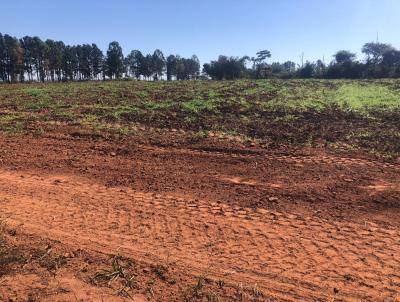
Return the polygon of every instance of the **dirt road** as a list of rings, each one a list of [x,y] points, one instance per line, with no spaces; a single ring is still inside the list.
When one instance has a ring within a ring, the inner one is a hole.
[[[332,223],[322,220],[261,210],[241,209],[199,201],[184,200],[161,195],[146,194],[127,190],[112,189],[69,177],[43,177],[2,171],[0,178],[0,201],[3,214],[7,219],[41,235],[89,249],[113,252],[119,250],[127,256],[155,261],[167,259],[176,263],[184,269],[199,272],[206,272],[213,277],[240,283],[256,284],[271,297],[284,300],[303,301],[327,300],[334,297],[334,291],[338,290],[337,296],[348,300],[390,301],[396,297],[400,284],[400,234],[397,229],[383,229],[369,223]]]
[[[182,190],[154,190],[158,193],[142,190],[129,185],[110,186],[107,182],[71,170],[44,172],[41,163],[56,157],[57,151],[42,143],[32,142],[31,157],[40,150],[48,156],[34,169],[29,164],[12,166],[19,159],[3,156],[4,165],[0,172],[0,197],[1,217],[13,225],[42,237],[54,239],[76,247],[103,252],[115,253],[149,262],[160,261],[174,262],[181,269],[196,274],[206,274],[211,278],[237,284],[256,285],[264,293],[265,301],[400,301],[400,230],[395,218],[399,218],[398,209],[387,215],[375,211],[361,213],[358,220],[356,213],[343,220],[343,210],[340,217],[329,216],[317,207],[314,212],[304,205],[297,213],[293,210],[283,211],[284,207],[256,207],[248,200],[249,206],[210,197],[214,193],[220,197],[221,190],[211,191],[207,186],[195,188],[198,194],[194,194],[192,184],[181,183]],[[391,198],[399,193],[398,179],[393,179],[399,167],[394,164],[382,164],[360,159],[333,159],[328,156],[318,158],[318,162],[309,157],[282,156],[265,162],[255,155],[260,167],[271,165],[280,166],[282,172],[288,171],[287,165],[297,166],[293,173],[308,169],[307,165],[313,165],[317,171],[338,167],[342,174],[350,173],[353,179],[340,179],[342,186],[351,182],[355,190],[365,190],[365,196],[360,196],[360,200],[385,193]],[[266,182],[256,175],[249,177],[228,168],[223,173],[208,173],[209,183],[214,182],[227,191],[237,186],[271,196],[266,190],[291,190],[298,193],[301,186],[299,178],[286,183],[282,174],[280,183],[275,180]],[[158,153],[157,162],[167,151],[186,161],[192,160],[192,168],[200,161],[214,170],[221,169],[209,163],[229,160],[223,153],[208,153],[186,150],[180,151],[154,148],[146,151],[146,155]],[[381,173],[376,177],[369,176],[369,183],[361,180],[366,176],[360,174],[358,183],[354,173],[364,169]],[[327,185],[327,178],[319,182],[316,178],[314,183],[309,179],[303,179],[308,189]],[[115,170],[125,171],[124,160],[120,158]],[[120,155],[114,153],[105,157],[112,161]],[[170,161],[165,161],[166,171],[172,167]],[[255,198],[255,193],[241,198]],[[268,197],[272,204],[277,202],[274,198]],[[93,158],[86,158],[86,166]],[[24,154],[24,149],[14,154]],[[174,162],[174,168],[179,167],[179,163]],[[7,147],[14,146],[9,141]],[[201,195],[203,189],[209,191]],[[288,209],[296,208],[292,204]]]

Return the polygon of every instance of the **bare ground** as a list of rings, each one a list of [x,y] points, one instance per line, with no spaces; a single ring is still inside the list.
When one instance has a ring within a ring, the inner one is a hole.
[[[28,296],[35,301],[85,301],[131,299],[117,294],[110,287],[88,281],[90,274],[80,275],[81,269],[88,257],[98,260],[90,272],[107,264],[108,255],[117,254],[137,262],[139,268],[137,286],[128,290],[135,300],[177,301],[209,299],[255,301],[399,301],[400,281],[400,163],[379,161],[363,154],[336,154],[317,149],[267,151],[262,149],[229,146],[212,141],[205,141],[190,145],[151,144],[145,140],[124,139],[117,141],[59,132],[39,137],[0,137],[0,215],[17,234],[13,239],[28,245],[51,241],[63,251],[74,255],[67,265],[55,271],[51,278],[36,268],[20,269],[0,277],[0,298],[24,302]],[[173,268],[174,283],[163,280],[155,282],[152,268],[156,263]],[[202,275],[210,287],[208,294],[184,293]]]

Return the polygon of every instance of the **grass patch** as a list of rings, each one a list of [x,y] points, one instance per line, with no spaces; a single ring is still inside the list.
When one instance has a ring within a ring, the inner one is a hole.
[[[157,102],[149,101],[144,103],[144,107],[149,110],[166,110],[174,106],[176,104],[172,101],[170,100],[166,100],[164,101]]]
[[[42,96],[47,94],[47,90],[43,88],[26,88],[22,91],[27,95],[33,97],[37,97]]]
[[[218,105],[216,100],[205,100],[195,99],[190,101],[184,102],[181,104],[181,108],[186,112],[194,114],[198,114],[204,111],[213,112],[215,112],[217,108],[217,104]]]
[[[121,120],[125,119],[126,116],[129,116],[133,114],[138,114],[140,111],[140,109],[136,107],[132,106],[127,106],[125,107],[112,107],[107,110],[109,110],[108,117],[111,117],[116,120]]]
[[[372,84],[365,85],[357,84],[347,84],[340,87],[333,95],[333,100],[343,108],[362,112],[363,113],[367,113],[372,110],[386,110],[400,107],[400,95],[387,87],[382,85]]]
[[[103,270],[97,273],[91,280],[94,285],[99,286],[103,286],[105,285],[111,287],[113,283],[118,283],[118,288],[116,292],[119,295],[132,298],[129,291],[136,287],[135,275],[131,272],[134,270],[134,263],[130,259],[126,259],[116,254],[111,260],[111,267]]]

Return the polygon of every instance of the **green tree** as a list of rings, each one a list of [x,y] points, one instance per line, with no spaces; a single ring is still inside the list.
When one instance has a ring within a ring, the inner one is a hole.
[[[315,72],[316,64],[308,61],[304,64],[304,66],[299,69],[298,72],[298,76],[301,78],[312,78]]]
[[[79,69],[79,79],[82,80],[86,80],[91,79],[92,75],[92,71],[91,58],[92,48],[90,44],[84,44],[82,45],[78,45],[76,49],[77,49],[77,53]]]
[[[49,39],[45,41],[46,46],[46,60],[48,63],[48,72],[49,70],[51,80],[54,81],[56,76],[58,80],[61,80],[63,55],[65,46],[63,42],[59,41],[54,41]]]
[[[166,62],[166,66],[167,80],[170,81],[171,81],[173,76],[176,76],[177,72],[177,63],[178,63],[177,59],[175,55],[169,55],[167,58]]]
[[[36,74],[36,78],[42,82],[44,82],[46,77],[47,65],[48,65],[46,60],[47,46],[40,38],[36,36],[32,38],[32,54],[33,66],[34,64]]]
[[[107,68],[107,74],[110,79],[116,78],[117,79],[121,78],[124,72],[124,58],[123,54],[122,49],[118,42],[115,41],[110,43],[107,52],[106,64]]]
[[[176,76],[177,80],[184,80],[188,78],[187,70],[186,65],[185,59],[177,55],[176,58]]]
[[[224,79],[229,80],[240,78],[243,74],[246,69],[246,60],[248,60],[248,57],[243,57],[241,58],[224,56],[220,55],[217,61],[211,61],[211,63],[203,65],[203,72],[209,76],[213,79],[220,80]]]
[[[192,57],[186,61],[187,66],[186,66],[188,74],[190,78],[191,79],[195,79],[199,76],[200,70],[200,62],[197,56],[196,55],[192,55]]]
[[[392,50],[386,51],[383,55],[382,63],[384,70],[385,75],[389,77],[399,77],[400,75],[400,51],[396,50]]]
[[[388,51],[394,50],[393,46],[389,44],[381,43],[370,42],[363,45],[362,52],[366,55],[367,59],[367,62],[369,62],[373,64],[380,64],[382,61],[384,53]]]
[[[5,49],[4,38],[2,34],[0,32],[0,79],[2,82],[6,82],[7,81],[6,72],[6,64],[5,60],[6,58]]]
[[[91,67],[92,75],[94,79],[98,79],[102,71],[104,62],[104,57],[103,53],[98,47],[95,43],[91,45],[90,58],[90,63]]]
[[[153,70],[152,70],[154,74],[154,79],[157,80],[163,75],[166,63],[165,60],[164,56],[161,50],[157,49],[158,50],[155,50],[152,56],[152,64]]]
[[[26,36],[21,39],[20,40],[21,47],[23,48],[24,54],[24,71],[27,73],[29,81],[33,81],[34,62],[33,55],[33,50],[32,37],[28,36]]]
[[[125,63],[127,68],[126,68],[129,75],[135,77],[136,79],[140,79],[141,74],[142,76],[141,64],[143,61],[143,57],[142,53],[138,50],[132,50],[126,58]]]
[[[23,54],[23,49],[20,44],[19,40],[6,34],[3,39],[4,39],[4,59],[6,75],[7,81],[13,83],[17,82],[19,76],[22,81],[23,79],[24,61]]]
[[[372,77],[376,78],[385,76],[385,69],[382,63],[384,54],[389,51],[396,50],[389,44],[372,42],[364,44],[362,51],[366,56],[366,60],[365,75],[367,77]]]
[[[287,61],[282,64],[282,65],[286,72],[291,73],[295,72],[296,70],[296,66],[295,62],[289,61]]]
[[[357,55],[349,51],[345,50],[341,50],[337,52],[333,56],[336,62],[336,63],[341,64],[349,62],[353,62]]]
[[[250,59],[253,63],[253,69],[255,70],[257,65],[264,63],[264,62],[267,58],[271,58],[271,52],[268,50],[262,50],[256,53],[256,57],[253,57]]]
[[[72,46],[66,46],[64,51],[63,58],[63,64],[62,64],[64,80],[69,80],[71,81],[75,79],[75,75],[77,74],[78,70],[78,59],[76,49],[76,47]]]
[[[140,73],[146,80],[150,79],[154,72],[153,61],[153,57],[151,54],[147,54],[147,55],[142,57],[140,61]]]

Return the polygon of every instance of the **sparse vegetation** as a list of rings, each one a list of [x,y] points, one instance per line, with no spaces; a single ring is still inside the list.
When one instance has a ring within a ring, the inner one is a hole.
[[[370,80],[366,81],[342,80],[242,80],[221,82],[200,81],[165,82],[126,81],[113,82],[64,83],[4,86],[0,92],[0,122],[1,130],[11,136],[30,132],[42,135],[50,125],[66,124],[79,126],[85,129],[106,132],[120,136],[133,135],[141,125],[165,130],[176,129],[192,133],[193,142],[208,137],[208,133],[224,133],[228,136],[245,137],[244,141],[257,140],[262,146],[271,147],[283,145],[306,146],[315,146],[320,145],[352,149],[361,148],[373,153],[392,157],[400,152],[399,137],[400,129],[397,121],[400,116],[400,93],[398,80]]]
[[[9,273],[13,266],[13,265],[22,263],[25,260],[20,250],[16,249],[11,246],[6,242],[5,235],[7,231],[7,227],[4,221],[0,220],[0,278],[5,275]]]
[[[132,290],[135,286],[135,276],[133,272],[134,268],[134,263],[129,259],[124,258],[116,254],[111,260],[111,269],[105,269],[102,271],[97,273],[91,280],[96,285],[103,285],[111,286],[112,283],[118,283],[119,285],[116,293],[120,295],[130,297],[129,290]]]

